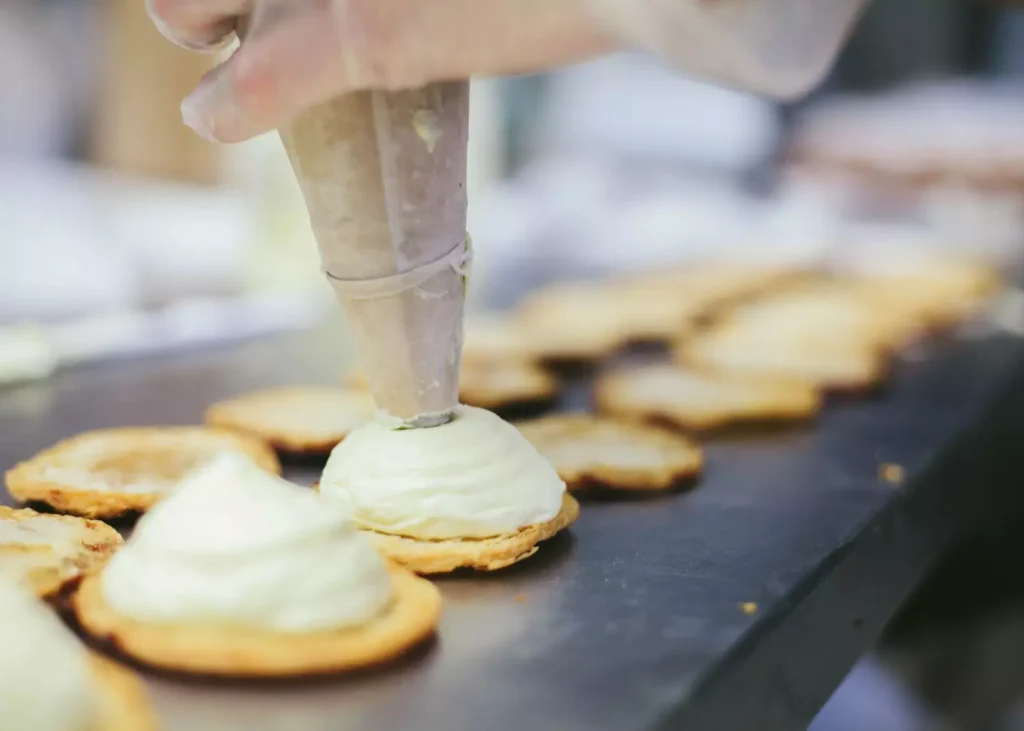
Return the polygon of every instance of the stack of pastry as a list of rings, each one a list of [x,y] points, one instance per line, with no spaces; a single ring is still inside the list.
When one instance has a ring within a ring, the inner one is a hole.
[[[814,420],[828,394],[868,394],[884,384],[894,356],[904,347],[975,316],[999,287],[991,268],[939,255],[928,255],[901,269],[851,273],[714,260],[610,279],[552,285],[529,295],[511,312],[477,315],[467,321],[460,385],[461,401],[511,417],[534,415],[556,405],[565,378],[577,373],[559,367],[569,362],[599,368],[592,399],[597,416],[580,413],[521,422],[524,434],[553,464],[571,491],[600,485],[632,492],[689,484],[700,466],[700,449],[687,434]],[[206,422],[261,439],[283,452],[328,453],[374,416],[367,378],[359,370],[346,373],[340,386],[284,388],[244,395],[210,407]],[[650,357],[636,366],[618,363],[634,343],[658,344],[669,357]]]
[[[113,649],[143,664],[201,675],[276,677],[340,671],[384,662],[402,654],[435,632],[441,604],[437,588],[383,557],[351,521],[347,507],[278,477],[276,461],[268,465],[265,453],[225,448],[238,442],[219,441],[221,449],[197,464],[151,504],[126,545],[114,528],[92,519],[0,507],[0,591],[5,583],[72,608],[82,629],[101,647]],[[138,691],[109,662],[89,660],[79,677],[71,678],[72,662],[65,658],[69,713],[83,714],[82,703],[70,693],[82,694],[90,672],[113,693],[129,690],[127,701],[137,703]],[[117,697],[98,691],[96,713],[116,713],[119,720],[90,720],[71,725],[18,726],[57,731],[149,729],[151,725],[134,725]],[[110,490],[124,489],[123,475],[97,469],[98,454],[71,465],[73,450],[59,450],[61,470],[79,469],[75,479],[91,483],[108,478]],[[32,629],[35,615],[20,611],[17,617],[5,618],[4,630]],[[32,468],[45,474],[53,450],[37,458]],[[193,443],[184,438],[179,445],[182,458],[196,455]],[[146,465],[135,461],[132,474],[138,479]],[[110,445],[99,432],[97,452]],[[165,440],[160,444],[164,458],[173,445]],[[195,439],[197,432],[175,433]]]
[[[460,405],[446,424],[415,429],[377,409],[364,378],[352,372],[337,387],[291,386],[242,395],[208,406],[205,427],[155,427],[90,431],[46,449],[6,473],[11,496],[67,515],[0,508],[0,579],[71,610],[95,645],[160,669],[206,676],[278,677],[338,672],[390,661],[435,633],[441,610],[441,592],[420,575],[466,569],[494,571],[524,560],[576,520],[580,508],[573,494],[614,491],[622,497],[671,493],[696,482],[704,465],[699,435],[743,425],[813,420],[829,392],[864,393],[881,384],[902,347],[974,316],[998,285],[988,268],[941,262],[912,271],[864,276],[716,262],[606,281],[553,287],[531,296],[512,312],[470,321],[464,350]],[[18,597],[0,625],[22,627],[41,649],[23,683],[61,664],[59,707],[45,708],[27,692],[15,716],[40,731],[152,729],[152,717],[134,676],[78,647],[47,608]],[[592,412],[546,415],[513,424],[493,413],[552,407],[569,372],[556,367],[568,361],[596,366]],[[283,480],[278,456],[329,454],[316,490]],[[114,529],[92,518],[114,519],[145,512],[126,545]],[[643,350],[647,362],[629,364],[631,343],[660,343],[660,355]]]

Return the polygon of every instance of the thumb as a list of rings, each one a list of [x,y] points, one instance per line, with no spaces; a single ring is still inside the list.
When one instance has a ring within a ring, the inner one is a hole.
[[[182,120],[198,134],[209,141],[229,143],[240,142],[285,125],[309,107],[358,88],[366,88],[359,59],[363,57],[358,44],[348,42],[332,12],[318,11],[299,13],[251,33],[228,60],[207,74],[196,89],[182,104]]]

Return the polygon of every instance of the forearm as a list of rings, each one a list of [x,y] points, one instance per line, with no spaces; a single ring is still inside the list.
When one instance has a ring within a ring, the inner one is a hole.
[[[845,37],[868,0],[584,0],[593,20],[620,42],[651,52],[684,71],[717,82],[783,98],[801,96],[819,82],[831,65]]]
[[[240,14],[251,14],[248,35],[231,59],[207,77],[182,108],[185,121],[205,137],[226,142],[243,140],[285,124],[303,110],[339,95],[366,89],[408,89],[439,81],[531,72],[586,59],[623,48],[636,48],[657,54],[680,69],[719,82],[781,97],[802,95],[825,73],[864,0],[148,0],[161,30],[177,42],[193,48],[214,45],[234,28]]]
[[[579,61],[619,49],[632,48],[652,53],[683,71],[715,81],[779,97],[799,96],[817,83],[829,67],[865,0],[588,0],[434,0],[426,5],[408,0],[378,0],[366,16],[377,28],[362,28],[351,41],[363,40],[377,74],[369,74],[365,86],[404,88],[434,81],[476,76],[531,72]]]
[[[591,58],[620,49],[623,43],[603,28],[582,0],[432,0],[427,3],[405,0],[378,0],[364,15],[367,23],[350,42],[363,44],[363,52],[376,70],[361,85],[376,88],[409,88],[435,81],[462,79],[474,76],[495,76],[537,72]]]

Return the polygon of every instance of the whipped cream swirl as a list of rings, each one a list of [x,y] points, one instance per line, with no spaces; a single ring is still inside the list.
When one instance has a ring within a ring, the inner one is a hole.
[[[343,507],[355,524],[361,528],[419,539],[480,538],[513,533],[525,526],[549,521],[560,512],[565,485],[553,467],[522,435],[517,428],[491,412],[479,408],[459,406],[452,421],[432,428],[403,429],[382,418],[358,428],[334,449],[321,477],[320,489],[325,498]]]
[[[141,518],[129,543],[113,557],[101,577],[105,598],[116,611],[138,620],[164,623],[221,622],[285,632],[311,632],[363,624],[381,612],[391,597],[391,582],[383,559],[348,520],[344,510],[322,499],[314,492],[267,473],[242,454],[225,453],[184,480],[177,490]]]

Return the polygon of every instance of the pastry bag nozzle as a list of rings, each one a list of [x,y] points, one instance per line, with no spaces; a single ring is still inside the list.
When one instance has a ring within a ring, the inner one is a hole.
[[[469,258],[466,230],[466,159],[468,115],[468,82],[435,84],[418,90],[397,92],[358,92],[312,109],[280,132],[303,192],[326,273],[349,320],[359,356],[379,407],[408,426],[430,426],[449,421],[458,402],[458,378],[462,344],[465,279]]]

